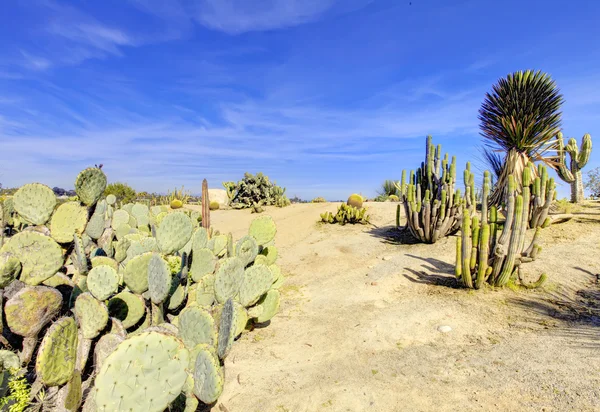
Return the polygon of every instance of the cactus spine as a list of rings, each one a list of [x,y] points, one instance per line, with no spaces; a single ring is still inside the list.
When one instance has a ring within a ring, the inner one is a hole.
[[[590,156],[592,148],[592,142],[590,134],[585,134],[582,139],[581,148],[578,147],[576,139],[570,138],[566,146],[565,146],[562,133],[557,133],[557,146],[558,162],[557,173],[560,178],[571,185],[571,203],[581,203],[584,199],[584,194],[582,174],[581,169],[586,166]],[[570,157],[570,163],[567,167],[566,158],[567,152]]]

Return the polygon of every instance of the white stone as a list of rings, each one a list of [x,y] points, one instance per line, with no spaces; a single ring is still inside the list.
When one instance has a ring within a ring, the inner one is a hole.
[[[227,196],[226,190],[222,189],[208,189],[209,199],[209,201],[216,201],[218,202],[220,206],[227,206],[229,202],[229,200]]]
[[[450,326],[446,325],[442,325],[437,328],[439,332],[443,333],[447,333],[453,330],[452,329]]]

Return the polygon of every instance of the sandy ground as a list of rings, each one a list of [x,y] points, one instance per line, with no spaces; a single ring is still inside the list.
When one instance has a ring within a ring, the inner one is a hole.
[[[600,411],[600,289],[596,274],[600,273],[600,204],[587,204],[572,221],[547,228],[543,235],[544,249],[539,260],[524,266],[531,281],[546,271],[549,279],[543,290],[466,290],[457,287],[453,274],[455,237],[446,238],[433,245],[415,244],[395,230],[395,203],[367,203],[374,225],[318,225],[319,214],[327,210],[336,211],[337,204],[296,204],[283,209],[269,208],[265,212],[273,217],[278,227],[276,241],[280,254],[279,264],[287,275],[280,312],[268,326],[243,334],[226,360],[226,382],[224,392],[212,410],[225,412],[382,411]],[[212,225],[223,233],[231,231],[236,239],[245,234],[254,215],[247,210],[222,210],[211,213]],[[453,328],[448,334],[437,330],[442,324]]]

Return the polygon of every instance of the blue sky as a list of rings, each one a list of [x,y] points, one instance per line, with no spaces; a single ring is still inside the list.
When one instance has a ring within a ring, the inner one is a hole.
[[[485,93],[498,78],[517,70],[532,68],[549,72],[558,83],[565,98],[563,125],[565,134],[579,139],[587,131],[595,138],[600,127],[600,26],[600,3],[587,0],[560,1],[434,0],[121,0],[92,1],[7,0],[0,3],[0,183],[9,187],[35,181],[71,189],[78,170],[102,162],[110,181],[125,181],[140,190],[163,192],[182,185],[197,194],[205,176],[213,188],[225,180],[239,180],[245,171],[262,171],[288,189],[288,196],[342,198],[356,191],[372,197],[384,179],[399,178],[403,168],[416,168],[422,159],[425,135],[429,134],[463,165],[468,159],[480,165],[477,113]],[[587,169],[600,166],[600,147],[592,155]],[[561,196],[569,192],[565,183],[559,189]]]

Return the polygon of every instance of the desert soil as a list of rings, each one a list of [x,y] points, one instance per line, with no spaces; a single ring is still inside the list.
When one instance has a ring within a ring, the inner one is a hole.
[[[514,289],[472,291],[458,287],[454,275],[455,235],[431,245],[416,244],[394,228],[396,203],[367,203],[373,225],[318,225],[319,213],[336,210],[338,203],[295,204],[282,209],[268,208],[265,213],[273,217],[278,227],[276,241],[279,251],[279,263],[288,278],[282,290],[281,312],[265,327],[242,334],[225,363],[226,389],[212,410],[225,412],[382,411],[600,411],[600,288],[597,275],[600,271],[600,204],[591,203],[580,209],[572,220],[543,230],[543,250],[538,260],[523,267],[528,280],[535,280],[544,271],[549,277],[542,290]],[[221,210],[211,213],[211,224],[222,232],[232,232],[235,239],[244,235],[255,215],[246,210]],[[451,326],[451,332],[440,333],[439,326]]]

